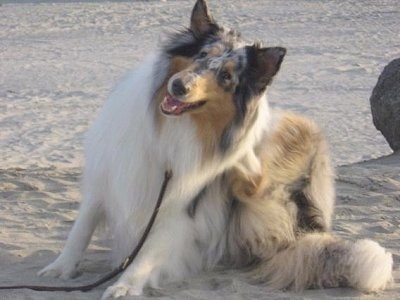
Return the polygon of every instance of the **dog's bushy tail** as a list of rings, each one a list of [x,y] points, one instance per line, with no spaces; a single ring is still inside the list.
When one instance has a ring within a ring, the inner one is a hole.
[[[256,280],[266,282],[271,288],[282,289],[288,288],[298,291],[308,288],[312,288],[348,286],[353,287],[363,292],[374,292],[385,289],[392,280],[392,255],[374,241],[364,239],[354,242],[346,241],[334,237],[328,233],[308,233],[295,241],[287,248],[259,264],[251,273],[251,277]]]

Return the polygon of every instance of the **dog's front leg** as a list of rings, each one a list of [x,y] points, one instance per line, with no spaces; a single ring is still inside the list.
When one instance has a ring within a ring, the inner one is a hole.
[[[102,299],[115,298],[127,295],[138,295],[142,294],[143,288],[148,285],[153,286],[158,285],[161,274],[169,280],[180,280],[188,273],[190,264],[190,271],[192,272],[201,268],[201,262],[198,248],[195,245],[195,237],[194,222],[190,218],[183,207],[176,208],[176,205],[165,205],[160,211],[153,229],[139,254],[135,260],[127,269],[116,283],[108,288],[105,292]]]
[[[38,276],[59,277],[65,279],[72,278],[77,274],[76,269],[83,253],[87,247],[93,233],[102,215],[102,210],[98,198],[86,198],[83,202],[80,208],[78,217],[73,226],[71,231],[68,236],[66,244],[62,252],[55,261],[38,272]]]
[[[102,299],[116,298],[128,295],[141,295],[144,287],[150,278],[154,268],[157,268],[157,264],[156,261],[151,261],[155,254],[151,253],[147,253],[146,255],[139,256],[135,259],[139,261],[131,264],[127,269],[121,276],[117,282],[111,286],[107,288],[103,295]]]

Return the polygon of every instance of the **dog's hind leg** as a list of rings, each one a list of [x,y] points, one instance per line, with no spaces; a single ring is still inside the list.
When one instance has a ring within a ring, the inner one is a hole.
[[[228,229],[228,250],[231,258],[240,266],[252,261],[251,258],[256,258],[261,262],[245,275],[257,282],[266,283],[269,287],[277,289],[291,289],[298,291],[309,288],[353,287],[364,292],[374,292],[385,289],[388,284],[392,279],[392,268],[393,262],[392,255],[377,243],[370,240],[361,240],[354,243],[337,238],[328,232],[302,232],[297,230],[296,205],[290,201],[290,192],[284,189],[276,188],[264,198],[237,198]]]
[[[331,228],[331,221],[334,208],[335,195],[334,180],[334,172],[331,164],[329,152],[327,144],[317,127],[313,127],[313,133],[315,152],[310,161],[308,175],[306,171],[306,179],[302,189],[293,192],[292,197],[298,207],[298,221],[303,230],[320,231],[329,231]]]
[[[100,207],[101,203],[97,198],[87,197],[82,203],[79,212],[78,217],[73,226],[62,252],[55,261],[38,272],[38,276],[59,277],[65,279],[74,277],[77,273],[76,270],[82,255],[89,243],[92,235],[102,215],[102,208]]]
[[[268,184],[263,189],[272,188],[276,185],[284,185],[291,193],[291,200],[297,205],[298,211],[298,225],[304,231],[328,231],[331,227],[331,221],[334,205],[335,194],[334,187],[334,172],[331,164],[328,146],[324,137],[321,131],[315,123],[308,119],[298,115],[290,113],[281,113],[276,119],[275,127],[268,138],[264,153],[260,153],[264,164],[264,181]]]

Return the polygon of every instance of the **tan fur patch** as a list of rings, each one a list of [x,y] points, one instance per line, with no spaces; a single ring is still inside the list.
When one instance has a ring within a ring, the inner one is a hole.
[[[263,169],[268,171],[271,183],[291,184],[303,176],[306,176],[309,171],[310,162],[314,157],[322,136],[318,128],[315,123],[308,119],[291,113],[285,113],[280,120],[275,130],[264,148],[264,152],[261,156],[265,157]]]
[[[213,47],[209,50],[208,54],[211,56],[220,56],[222,54],[223,50],[222,51],[221,47]]]
[[[224,130],[233,119],[235,114],[235,107],[233,103],[232,94],[226,91],[218,85],[215,75],[211,72],[199,78],[192,87],[192,88],[187,98],[188,102],[194,101],[205,100],[207,101],[205,105],[191,113],[191,117],[196,125],[199,137],[202,142],[205,156],[212,155],[215,148],[218,147],[219,140]]]
[[[237,170],[230,172],[230,180],[233,193],[240,199],[246,202],[261,198],[266,191],[277,185],[288,185],[292,184],[304,176],[308,175],[311,161],[315,155],[320,143],[323,138],[317,126],[310,120],[300,116],[290,113],[284,113],[270,135],[266,137],[257,154],[262,164],[262,174],[248,175],[242,173]]]
[[[235,71],[237,66],[237,63],[235,61],[231,60],[229,61],[227,61],[224,65],[224,69],[231,73],[232,75]]]

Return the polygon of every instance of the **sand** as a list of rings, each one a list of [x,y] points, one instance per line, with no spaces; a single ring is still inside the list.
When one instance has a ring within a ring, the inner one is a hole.
[[[101,235],[96,236],[82,264],[80,277],[68,281],[38,277],[35,273],[57,256],[76,216],[80,199],[79,186],[82,164],[82,143],[85,132],[113,86],[120,78],[159,43],[167,29],[187,25],[193,1],[101,2],[64,3],[44,1],[40,3],[1,4],[0,12],[0,285],[24,283],[41,284],[79,284],[89,282],[109,270],[106,243]],[[184,282],[172,284],[160,290],[149,290],[143,298],[170,299],[356,299],[400,299],[400,154],[374,159],[392,153],[386,142],[373,126],[368,99],[382,69],[391,60],[400,56],[398,25],[400,10],[396,0],[364,3],[357,1],[257,1],[210,1],[211,10],[220,22],[239,29],[245,38],[262,40],[268,45],[280,45],[288,48],[288,55],[269,93],[271,105],[302,113],[316,120],[324,130],[331,145],[333,160],[337,167],[337,207],[333,223],[334,233],[349,239],[372,238],[393,252],[395,282],[389,290],[379,295],[363,295],[352,289],[335,289],[307,291],[299,295],[269,290],[267,286],[246,284],[235,271],[222,271],[204,274]],[[88,293],[48,293],[27,291],[0,291],[0,299],[98,299],[104,290],[104,286]]]

